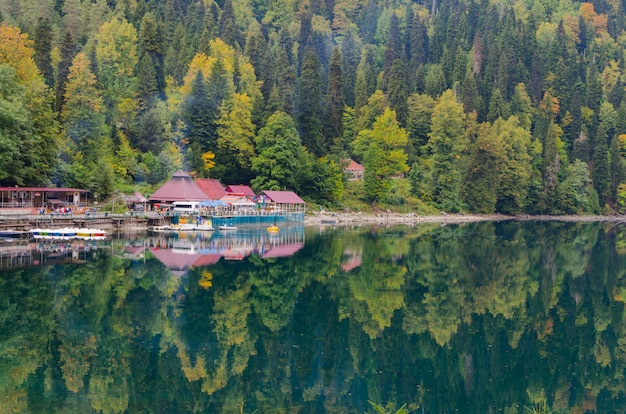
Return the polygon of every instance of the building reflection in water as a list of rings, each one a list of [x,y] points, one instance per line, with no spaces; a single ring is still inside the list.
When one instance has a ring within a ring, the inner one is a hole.
[[[125,256],[137,259],[144,258],[147,250],[175,274],[182,276],[191,268],[214,265],[220,260],[242,260],[247,257],[255,255],[265,259],[291,256],[304,247],[305,235],[303,226],[283,227],[278,233],[268,233],[265,228],[252,228],[229,231],[204,232],[184,234],[159,234],[130,244],[125,247]]]
[[[158,259],[175,274],[182,276],[191,268],[214,265],[220,260],[241,260],[252,255],[258,256],[265,259],[291,256],[304,247],[305,235],[303,226],[283,227],[278,233],[268,233],[265,228],[253,228],[230,231],[203,232],[183,234],[159,234],[151,237],[119,240],[91,241],[83,240],[55,240],[35,241],[22,240],[0,244],[0,269],[14,269],[66,263],[80,264],[95,260],[97,250],[105,250],[113,254],[132,260],[144,260],[151,255]]]
[[[37,266],[72,263],[76,264],[85,263],[94,259],[95,252],[99,249],[110,249],[111,245],[110,241],[77,240],[52,240],[32,241],[21,240],[17,241],[0,244],[0,269],[16,269]]]

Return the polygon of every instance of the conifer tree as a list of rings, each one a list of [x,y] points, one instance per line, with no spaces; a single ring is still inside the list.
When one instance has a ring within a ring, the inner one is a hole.
[[[342,58],[338,48],[334,48],[329,67],[328,96],[328,116],[326,120],[326,136],[333,138],[342,137],[342,121],[345,103],[343,92],[344,92],[343,77],[341,62]]]
[[[321,120],[322,108],[322,92],[321,65],[316,55],[311,51],[306,53],[303,64],[299,87],[299,94],[298,117],[302,140],[303,143],[307,149],[318,156],[322,156],[327,149],[322,134],[322,124]]]
[[[596,131],[596,135],[594,141],[593,156],[592,160],[593,162],[592,179],[599,198],[600,204],[602,206],[610,202],[611,196],[611,180],[609,160],[608,141],[604,123],[601,122]]]
[[[60,113],[65,101],[66,84],[70,68],[72,64],[72,60],[76,53],[76,46],[71,34],[68,30],[64,35],[60,51],[61,59],[58,66],[57,73],[56,95],[55,106],[56,111]]]
[[[341,65],[343,76],[344,92],[345,101],[347,105],[354,107],[355,103],[355,89],[357,73],[357,67],[359,63],[361,55],[361,46],[357,34],[355,33],[356,29],[351,25],[345,30],[341,46],[341,52],[342,60]]]
[[[163,46],[162,31],[156,19],[152,13],[148,12],[142,19],[139,34],[139,48],[138,52],[140,59],[137,76],[138,78],[138,89],[140,97],[146,102],[151,103],[154,98],[164,99],[165,88],[164,53]],[[140,60],[145,59],[143,63]]]
[[[391,15],[389,26],[389,33],[387,39],[384,57],[383,71],[385,80],[387,79],[391,71],[392,66],[397,59],[405,61],[404,49],[400,32],[398,18],[394,10]]]
[[[218,29],[219,37],[227,44],[231,46],[236,50],[242,49],[238,42],[239,38],[238,28],[235,19],[233,8],[232,0],[226,0],[219,20]]]
[[[396,112],[397,120],[402,127],[406,126],[408,114],[407,99],[408,95],[406,67],[403,61],[396,58],[389,73],[389,77],[387,81],[387,97],[390,107]]]
[[[43,76],[46,83],[49,87],[54,87],[54,75],[51,61],[52,39],[52,27],[48,18],[40,18],[38,21],[34,38],[35,62]]]
[[[212,104],[208,94],[206,85],[201,71],[198,71],[192,85],[191,93],[187,98],[184,107],[184,118],[187,124],[187,136],[191,144],[195,144],[196,152],[200,154],[206,151],[211,150],[216,148],[217,140],[216,123],[216,109]]]

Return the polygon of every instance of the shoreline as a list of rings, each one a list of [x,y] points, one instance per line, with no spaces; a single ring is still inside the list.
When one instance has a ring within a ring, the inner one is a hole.
[[[506,215],[494,214],[490,215],[472,214],[464,214],[418,215],[414,213],[403,214],[390,212],[372,213],[360,213],[328,212],[305,216],[304,226],[362,225],[371,225],[375,224],[386,225],[414,225],[424,223],[442,223],[458,224],[474,222],[493,221],[550,221],[573,222],[611,222],[615,223],[626,222],[626,216],[613,215],[609,216],[603,215],[565,215],[561,216],[545,215]]]

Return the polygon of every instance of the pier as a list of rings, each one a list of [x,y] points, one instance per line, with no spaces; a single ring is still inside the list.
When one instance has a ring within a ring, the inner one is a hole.
[[[117,231],[147,230],[151,226],[164,225],[169,223],[172,218],[168,215],[160,214],[156,212],[129,212],[121,214],[104,213],[76,214],[55,213],[41,214],[4,214],[0,213],[0,230],[5,230],[26,231],[36,228],[60,228],[64,227],[87,228],[101,228],[106,230]]]

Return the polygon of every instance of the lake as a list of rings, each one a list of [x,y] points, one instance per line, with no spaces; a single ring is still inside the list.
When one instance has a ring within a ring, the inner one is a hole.
[[[373,403],[391,414],[402,406],[415,413],[502,413],[547,412],[626,412],[626,233],[623,225],[612,223],[500,222],[457,225],[426,224],[409,227],[336,229],[286,228],[272,236],[262,229],[189,236],[116,238],[105,241],[8,243],[0,244],[0,413],[32,413],[376,413]]]

